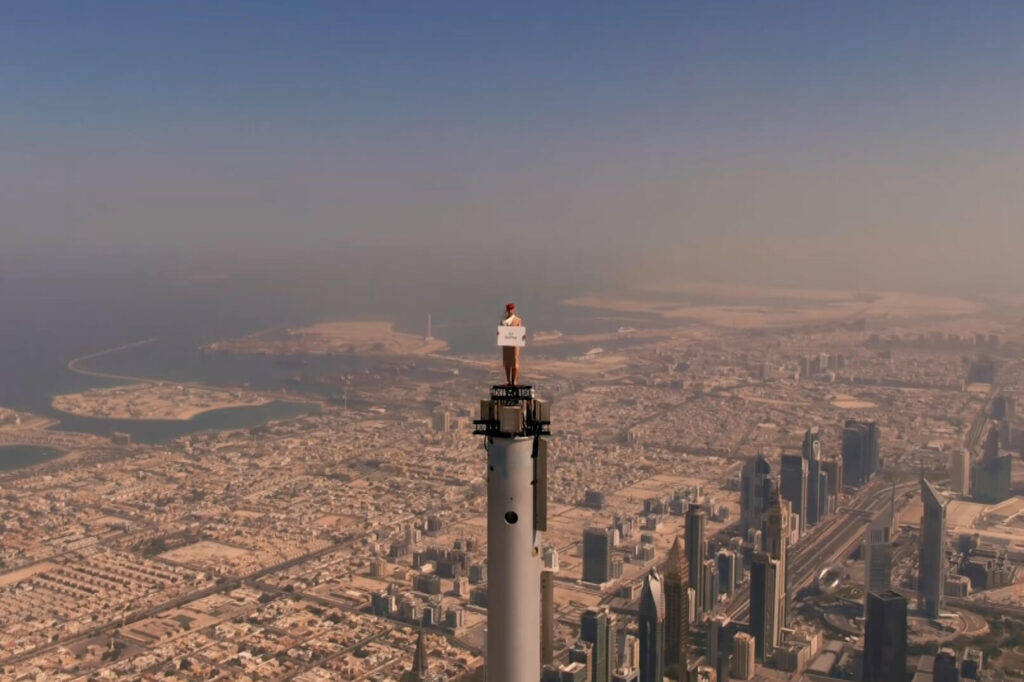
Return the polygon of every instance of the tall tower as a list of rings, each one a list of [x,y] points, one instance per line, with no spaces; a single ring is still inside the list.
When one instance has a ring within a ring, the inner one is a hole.
[[[719,680],[727,681],[729,655],[725,648],[728,633],[726,629],[730,623],[730,619],[726,614],[718,613],[709,621],[706,643],[706,656],[707,664],[715,669]]]
[[[807,484],[807,500],[804,515],[806,519],[802,522],[805,528],[816,525],[826,512],[827,488],[827,475],[823,472],[821,457],[821,443],[819,430],[815,427],[806,430],[802,450],[802,456],[807,462],[808,471]]]
[[[807,524],[807,513],[809,490],[809,462],[804,457],[796,455],[782,455],[781,462],[780,492],[782,497],[790,503],[792,513],[798,514],[799,530],[801,535],[805,532]]]
[[[689,598],[688,594],[689,566],[682,540],[677,536],[670,550],[665,567],[664,585],[666,612],[666,640],[665,661],[666,665],[679,664],[681,669],[685,669],[688,662],[689,642]]]
[[[951,466],[950,470],[951,488],[954,492],[964,496],[969,496],[971,493],[970,486],[971,474],[970,476],[971,455],[970,451],[965,448],[953,452],[951,456]]]
[[[739,572],[743,569],[741,565],[737,560],[736,554],[730,549],[723,548],[718,553],[716,558],[718,566],[720,593],[723,593],[731,597],[740,580]]]
[[[480,419],[474,421],[474,433],[484,436],[488,459],[487,491],[488,624],[486,638],[486,669],[489,682],[512,682],[539,679],[541,663],[541,604],[542,534],[546,530],[547,440],[542,436],[549,435],[550,412],[548,403],[535,398],[532,386],[496,386],[491,389],[490,399],[481,401]]]
[[[614,639],[612,635],[613,623],[613,617],[607,607],[590,607],[581,615],[581,629],[580,638],[585,642],[590,643],[592,648],[593,664],[590,671],[590,682],[610,682],[612,669]]]
[[[685,545],[688,568],[688,584],[695,589],[697,595],[696,604],[696,613],[698,617],[705,611],[708,605],[704,604],[703,595],[703,576],[705,549],[706,514],[702,506],[698,504],[690,503],[685,516],[686,540]]]
[[[938,651],[934,660],[933,673],[933,682],[960,682],[960,673],[957,666],[957,657],[955,649],[943,647]]]
[[[701,587],[703,592],[702,601],[706,613],[711,614],[714,610],[717,604],[719,589],[719,575],[717,565],[717,561],[713,558],[706,558],[704,561],[704,566],[702,570],[702,579],[703,583]]]
[[[867,617],[865,623],[863,670],[862,679],[866,682],[904,682],[906,678],[907,636],[907,600],[900,594],[890,591],[870,592],[867,597]]]
[[[767,509],[771,498],[772,490],[771,467],[764,455],[759,454],[744,465],[741,474],[741,519],[744,530],[761,528],[763,514]]]
[[[863,422],[855,420],[847,420],[844,425],[842,441],[842,452],[844,479],[844,485],[858,487],[868,482],[869,478],[880,468],[879,437],[879,430],[876,422]]]
[[[601,585],[610,580],[612,572],[611,565],[613,542],[613,532],[610,528],[594,527],[586,527],[583,533],[583,562],[582,581]]]
[[[775,498],[766,518],[765,552],[778,563],[778,569],[781,588],[777,595],[779,619],[782,627],[788,624],[789,601],[788,586],[788,565],[787,560],[790,523],[790,511],[789,502],[785,500],[780,495]]]
[[[428,676],[428,664],[424,640],[424,634],[421,628],[418,634],[414,653],[413,662],[411,670],[406,673],[404,677],[405,682],[428,682],[430,678]]]
[[[645,579],[639,606],[639,631],[640,649],[639,682],[663,682],[664,672],[665,626],[665,599],[663,581],[657,570],[652,568]]]
[[[844,484],[844,478],[843,461],[841,457],[833,457],[832,459],[821,462],[821,468],[827,478],[827,495],[823,505],[824,513],[832,513],[838,509],[840,502],[840,497],[843,491]]]
[[[887,515],[877,519],[870,524],[866,532],[865,549],[865,593],[888,591],[891,587],[892,553],[892,519]]]
[[[541,575],[541,659],[542,665],[552,665],[554,658],[554,571],[550,569],[543,569]]]
[[[732,663],[730,671],[730,677],[740,680],[751,680],[755,671],[755,654],[756,644],[754,636],[743,632],[738,632],[733,639],[733,646]]]
[[[945,546],[946,526],[946,502],[928,481],[922,476],[921,481],[921,494],[923,506],[921,525],[919,562],[919,608],[928,617],[937,618],[940,613],[944,589],[946,562]]]
[[[755,653],[758,660],[766,661],[778,644],[782,626],[779,595],[783,590],[783,582],[778,561],[767,554],[759,552],[754,554],[751,562],[750,575],[750,633],[755,639]]]
[[[1007,500],[1011,495],[1012,475],[1012,456],[1008,454],[1000,455],[1000,437],[998,427],[998,422],[993,421],[983,447],[982,455],[975,464],[973,474],[972,496],[975,501],[990,504],[995,504]]]

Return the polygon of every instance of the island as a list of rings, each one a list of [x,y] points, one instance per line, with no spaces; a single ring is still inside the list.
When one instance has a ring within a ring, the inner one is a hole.
[[[165,420],[184,421],[206,412],[227,408],[259,406],[272,401],[251,391],[236,389],[225,389],[189,384],[179,384],[160,382],[151,382],[92,389],[79,393],[59,395],[54,397],[51,404],[54,409],[74,415],[86,417],[137,420]]]
[[[223,351],[283,356],[345,354],[390,355],[427,355],[448,350],[448,344],[444,340],[395,331],[392,322],[363,322],[349,321],[344,322],[327,322],[296,329],[264,331],[244,337],[211,343],[201,347],[206,351]]]

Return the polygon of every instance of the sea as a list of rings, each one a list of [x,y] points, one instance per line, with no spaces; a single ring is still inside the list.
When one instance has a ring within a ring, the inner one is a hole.
[[[588,292],[588,286],[560,287],[556,296],[543,287],[497,281],[473,281],[446,276],[433,283],[422,277],[407,286],[391,272],[372,278],[297,271],[266,273],[251,267],[235,272],[206,269],[199,272],[164,268],[112,267],[33,269],[0,272],[0,406],[59,419],[55,428],[106,435],[116,431],[129,432],[137,442],[154,443],[205,430],[255,427],[270,420],[298,416],[320,407],[303,396],[328,396],[338,388],[298,378],[283,385],[289,373],[319,376],[374,367],[381,359],[351,356],[304,359],[310,366],[298,371],[281,358],[200,351],[202,344],[270,329],[292,328],[327,320],[381,320],[393,322],[399,330],[425,335],[429,313],[434,335],[448,341],[453,353],[493,353],[493,330],[507,299],[514,298],[530,330],[559,330],[567,334],[609,331],[633,322],[654,321],[561,305],[563,298]],[[222,386],[247,385],[255,389],[290,390],[297,398],[261,406],[215,410],[186,421],[92,419],[56,412],[50,404],[54,395],[126,382],[78,374],[67,367],[72,359],[152,338],[156,341],[91,358],[79,366],[95,371],[174,382],[197,382]],[[52,458],[56,453],[43,447],[0,450],[0,470],[24,466]],[[585,352],[583,346],[561,349],[565,353]]]

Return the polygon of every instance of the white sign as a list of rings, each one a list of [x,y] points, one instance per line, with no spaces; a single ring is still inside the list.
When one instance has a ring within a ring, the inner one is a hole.
[[[509,326],[499,325],[497,329],[497,345],[505,347],[524,347],[526,338],[526,328],[521,326]]]

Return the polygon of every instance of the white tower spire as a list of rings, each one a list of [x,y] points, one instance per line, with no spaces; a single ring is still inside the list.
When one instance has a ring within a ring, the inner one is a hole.
[[[475,433],[485,436],[488,456],[487,550],[488,572],[488,616],[486,642],[486,679],[490,682],[520,682],[539,679],[541,663],[541,601],[542,537],[546,527],[547,441],[542,437],[549,433],[550,416],[548,403],[535,398],[531,386],[494,386],[489,399],[481,401],[481,418],[475,421]]]

